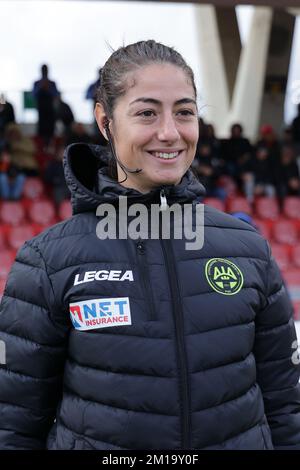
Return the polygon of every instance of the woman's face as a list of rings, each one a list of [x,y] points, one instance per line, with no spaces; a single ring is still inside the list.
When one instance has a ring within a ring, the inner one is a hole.
[[[142,168],[142,172],[135,174],[128,173],[128,177],[123,186],[134,188],[143,193],[163,184],[178,184],[184,174],[190,166],[195,154],[198,137],[198,130],[197,109],[193,87],[188,77],[182,69],[170,64],[153,64],[143,67],[128,76],[128,91],[117,100],[110,128],[117,155],[123,164],[132,169]],[[121,182],[126,175],[118,165],[118,178]]]

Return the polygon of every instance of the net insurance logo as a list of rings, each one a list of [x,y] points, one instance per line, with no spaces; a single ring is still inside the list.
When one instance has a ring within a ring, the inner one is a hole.
[[[131,325],[131,315],[129,301],[128,297],[121,298],[91,299],[69,304],[71,320],[75,329],[83,331],[99,328],[118,326]]]
[[[242,272],[234,263],[225,259],[219,258],[214,258],[209,260],[206,264],[205,268],[205,272],[206,278],[210,286],[218,293],[226,295],[233,295],[238,293],[241,289],[244,281]]]

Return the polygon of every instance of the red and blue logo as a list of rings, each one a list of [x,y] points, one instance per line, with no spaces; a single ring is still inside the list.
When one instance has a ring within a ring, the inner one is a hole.
[[[93,329],[106,327],[131,325],[131,315],[129,301],[129,297],[125,297],[121,298],[91,299],[83,301],[72,303],[69,306],[71,320],[75,329],[83,331]]]

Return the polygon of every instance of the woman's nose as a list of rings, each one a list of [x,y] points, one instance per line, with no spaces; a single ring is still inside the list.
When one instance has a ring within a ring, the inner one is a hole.
[[[176,126],[176,123],[173,116],[164,116],[160,122],[158,132],[158,139],[162,141],[177,141],[180,137],[180,135]]]

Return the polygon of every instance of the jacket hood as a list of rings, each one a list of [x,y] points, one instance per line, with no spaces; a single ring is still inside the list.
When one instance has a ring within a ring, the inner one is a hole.
[[[166,193],[168,204],[178,202],[182,202],[186,203],[194,200],[199,199],[205,195],[205,189],[197,179],[191,170],[187,171],[178,185],[163,185],[152,190],[148,193],[144,194],[132,188],[126,188],[110,177],[108,173],[109,167],[109,162],[112,157],[109,148],[96,145],[80,143],[76,143],[67,147],[64,154],[63,162],[66,181],[71,193],[71,201],[73,214],[95,210],[100,203],[117,203],[119,196],[127,196],[128,200],[128,204],[148,201],[151,202],[159,202],[159,190],[164,188]]]

